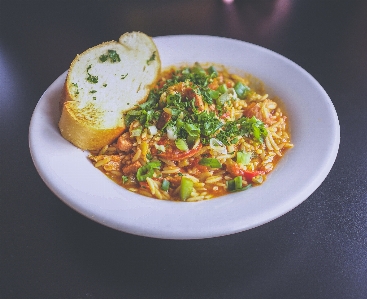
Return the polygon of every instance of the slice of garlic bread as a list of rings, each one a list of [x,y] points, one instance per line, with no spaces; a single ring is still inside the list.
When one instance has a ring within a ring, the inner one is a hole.
[[[131,108],[136,104],[145,101],[150,90],[157,81],[161,70],[161,63],[158,51],[154,42],[149,36],[140,32],[130,32],[121,36],[118,42],[114,41],[104,43],[91,48],[76,57],[70,66],[64,86],[62,97],[60,102],[61,108],[61,115],[59,123],[60,132],[64,138],[83,150],[97,150],[110,143],[125,130],[123,112]]]

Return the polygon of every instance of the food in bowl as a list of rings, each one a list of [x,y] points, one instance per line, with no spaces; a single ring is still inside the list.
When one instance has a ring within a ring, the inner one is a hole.
[[[281,106],[281,101],[275,97],[271,99],[261,84],[250,76],[241,76],[229,72],[221,66],[210,65],[207,67],[197,63],[190,66],[171,67],[165,70],[156,84],[150,91],[146,101],[136,105],[124,113],[124,120],[127,131],[123,132],[114,142],[105,145],[99,150],[90,151],[89,159],[110,178],[123,187],[139,194],[160,199],[176,201],[197,201],[209,199],[233,192],[239,192],[263,183],[287,150],[292,147],[287,118]]]

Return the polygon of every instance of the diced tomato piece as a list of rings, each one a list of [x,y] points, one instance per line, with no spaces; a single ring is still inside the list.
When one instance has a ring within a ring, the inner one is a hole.
[[[189,158],[193,156],[202,148],[202,144],[200,142],[199,145],[195,148],[187,151],[183,151],[179,150],[176,146],[171,144],[171,146],[170,147],[166,147],[166,152],[164,152],[157,154],[158,156],[168,160],[175,161],[179,161],[184,159]]]
[[[251,180],[250,181],[255,177],[259,175],[262,175],[266,173],[263,171],[249,171],[243,170],[242,176],[247,180]]]
[[[227,170],[231,175],[236,176],[241,176],[245,179],[250,181],[256,176],[265,174],[265,172],[263,171],[250,171],[242,169],[238,163],[234,162],[227,164]]]

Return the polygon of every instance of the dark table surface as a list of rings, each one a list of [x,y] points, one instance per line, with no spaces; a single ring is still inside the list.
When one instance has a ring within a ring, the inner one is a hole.
[[[238,1],[230,5],[215,0],[167,1],[5,1],[0,1],[0,112],[1,128],[0,213],[0,298],[293,298],[367,298],[367,37],[367,1],[310,1],[306,0]],[[337,111],[341,129],[341,142],[337,158],[329,175],[317,190],[303,203],[285,215],[262,226],[238,234],[203,240],[163,240],[137,236],[113,230],[85,218],[67,206],[50,191],[39,176],[32,162],[28,145],[28,128],[33,110],[42,94],[55,79],[66,70],[77,53],[102,42],[118,38],[122,33],[133,30],[142,31],[152,36],[179,34],[202,34],[228,37],[250,42],[275,51],[296,62],[317,79],[329,95]]]

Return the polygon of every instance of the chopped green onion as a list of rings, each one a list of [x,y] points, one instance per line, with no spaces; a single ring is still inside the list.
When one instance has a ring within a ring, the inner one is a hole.
[[[219,98],[215,100],[217,105],[222,105],[227,102],[231,100],[234,97],[231,95],[227,92],[226,92],[222,94],[221,94]]]
[[[218,98],[220,93],[218,93],[220,92],[215,90],[211,90],[209,91],[209,95],[212,99],[216,99]]]
[[[235,183],[233,179],[231,180],[226,181],[227,190],[230,191],[234,191],[235,189]]]
[[[162,182],[161,189],[164,191],[168,191],[170,184],[171,183],[167,180],[165,178]]]
[[[154,173],[154,169],[159,169],[161,165],[160,161],[152,161],[143,166],[138,169],[137,172],[136,176],[138,181],[145,181],[148,177],[150,178],[152,177]]]
[[[190,197],[193,190],[193,181],[188,178],[184,176],[183,176],[181,180],[180,191],[180,196],[181,200],[185,201]]]
[[[235,90],[239,98],[243,99],[244,98],[247,96],[250,90],[250,88],[242,83],[241,82],[237,82],[234,86],[234,90]]]
[[[234,178],[235,188],[235,190],[241,189],[242,187],[242,176],[238,176]]]
[[[250,163],[251,157],[252,157],[252,153],[250,152],[239,152],[241,151],[237,152],[236,159],[237,157],[237,163],[241,165],[245,165],[244,166]]]
[[[222,94],[226,93],[228,89],[226,85],[225,84],[221,84],[223,85],[220,85],[217,89],[218,92]]]
[[[124,185],[127,181],[128,183],[128,176],[123,175],[122,177],[122,181]]]
[[[234,179],[226,181],[227,190],[230,192],[233,192],[242,191],[246,190],[252,186],[251,184],[245,185],[247,186],[242,187],[242,176],[238,176],[234,178]]]
[[[156,160],[152,161],[148,163],[150,166],[151,167],[154,169],[159,169],[161,166],[161,162],[159,160]]]
[[[222,166],[223,165],[219,162],[220,161],[214,158],[202,158],[199,162],[199,164],[204,166],[208,166],[212,168],[221,168]]]
[[[183,151],[187,151],[189,149],[187,144],[185,140],[183,139],[177,139],[175,142],[176,147],[180,150]]]

